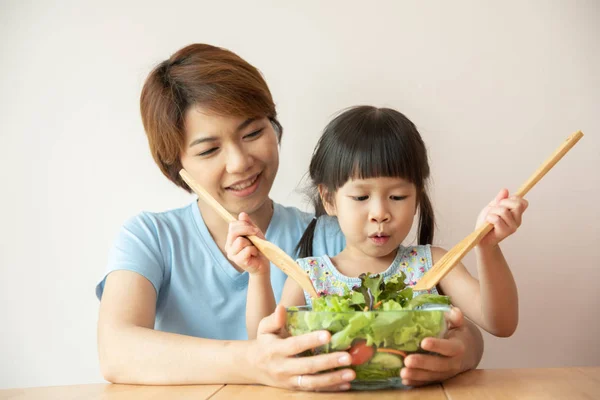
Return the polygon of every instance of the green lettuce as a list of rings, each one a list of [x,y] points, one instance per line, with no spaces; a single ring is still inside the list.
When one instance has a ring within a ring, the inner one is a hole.
[[[450,297],[433,294],[419,294],[415,296],[411,288],[404,283],[405,275],[401,273],[385,282],[380,275],[361,274],[361,285],[342,295],[325,295],[312,300],[312,309],[306,307],[292,308],[288,310],[287,330],[293,335],[297,335],[323,329],[332,333],[331,342],[314,350],[311,354],[324,353],[348,349],[359,341],[366,341],[366,346],[373,346],[375,354],[386,353],[398,357],[398,363],[389,368],[375,361],[383,357],[374,357],[371,361],[353,367],[357,374],[357,380],[373,380],[399,377],[399,369],[403,362],[403,355],[421,351],[420,344],[425,337],[439,337],[444,334],[446,327],[444,313],[450,309]]]

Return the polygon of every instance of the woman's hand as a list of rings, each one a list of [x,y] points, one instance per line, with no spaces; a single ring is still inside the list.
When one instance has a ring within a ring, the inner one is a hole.
[[[515,196],[509,197],[508,190],[502,189],[493,201],[488,204],[480,213],[477,220],[477,227],[481,226],[484,222],[488,222],[494,225],[494,229],[485,236],[479,243],[478,247],[492,247],[497,245],[504,239],[515,232],[522,223],[522,215],[528,206],[527,200]]]
[[[239,216],[239,219],[229,224],[229,229],[225,246],[225,249],[228,259],[246,271],[253,275],[269,274],[270,270],[270,264],[268,260],[246,237],[253,235],[264,239],[264,235],[255,224],[251,220],[248,214],[242,212]]]
[[[284,329],[286,316],[285,310],[282,306],[278,306],[273,314],[263,319],[259,325],[257,339],[253,341],[248,354],[248,364],[255,367],[254,380],[265,385],[289,389],[309,391],[333,391],[348,390],[350,386],[349,382],[355,378],[355,372],[350,369],[343,369],[331,372],[321,372],[350,365],[351,359],[347,352],[338,352],[306,357],[295,357],[300,353],[328,343],[331,337],[329,332],[325,331],[313,332],[299,336],[288,337]]]
[[[432,338],[427,338],[422,341],[421,346],[424,350],[436,353],[438,355],[420,354],[410,354],[405,359],[405,366],[400,373],[404,386],[420,386],[443,381],[469,369],[475,368],[479,361],[482,351],[474,351],[479,354],[468,354],[467,349],[477,348],[470,333],[460,309],[453,307],[451,311],[445,314],[449,329],[444,339]],[[480,333],[478,339],[481,339]]]

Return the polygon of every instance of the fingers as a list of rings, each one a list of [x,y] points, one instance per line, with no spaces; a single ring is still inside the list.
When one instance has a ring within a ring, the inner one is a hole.
[[[424,384],[441,381],[455,375],[459,372],[460,365],[460,361],[464,352],[464,346],[458,345],[456,341],[441,339],[428,338],[435,340],[430,344],[429,348],[437,350],[442,356],[438,355],[414,354],[407,356],[405,360],[405,367],[400,371],[400,375],[404,384],[410,386],[420,386]],[[451,356],[444,356],[443,353],[450,354],[454,354]]]
[[[486,221],[494,225],[494,228],[496,236],[503,238],[515,232],[517,228],[517,224],[512,214],[508,209],[500,207],[492,207],[489,211],[486,217]]]
[[[243,222],[255,228],[253,235],[255,235],[263,239],[265,238],[263,233],[254,223],[250,218],[248,214],[244,212],[241,212],[238,217],[239,221]]]
[[[402,379],[402,383],[407,386],[421,386],[433,383],[442,381],[453,375],[446,372],[441,372],[418,369],[408,368],[403,368],[400,372],[400,376]]]
[[[330,333],[326,331],[316,331],[301,335],[289,337],[284,340],[280,341],[276,344],[277,348],[275,350],[286,356],[294,356],[308,350],[310,350],[328,343],[331,337]]]
[[[487,207],[489,211],[496,210],[496,214],[502,217],[502,212],[498,211],[502,209],[506,209],[512,214],[512,218],[517,222],[517,228],[521,223],[521,217],[523,213],[528,207],[529,204],[528,201],[522,198],[514,196],[509,197],[505,196],[504,197],[500,196],[509,193],[504,188],[496,197]]]
[[[302,377],[299,381],[298,376],[300,375],[295,375],[290,378],[292,386],[299,390],[310,391],[333,391],[348,390],[350,387],[350,383],[356,376],[354,371],[350,369],[344,369],[342,370],[318,374],[307,375],[301,374]]]
[[[229,224],[228,234],[225,246],[227,250],[227,248],[231,247],[236,240],[241,237],[243,238],[247,236],[257,235],[261,232],[257,227],[246,221],[234,221]],[[250,243],[246,238],[245,240]]]
[[[351,359],[347,352],[338,352],[306,357],[294,357],[299,353],[322,345],[328,342],[331,336],[328,331],[318,331],[295,337],[283,339],[268,335],[278,335],[284,329],[286,317],[285,309],[280,305],[276,307],[275,312],[261,321],[258,328],[258,343],[263,343],[257,353],[262,361],[257,362],[257,365],[264,365],[268,376],[266,383],[275,386],[307,391],[333,391],[348,390],[350,386],[349,382],[356,378],[356,373],[350,369],[338,369],[350,365]],[[335,370],[330,372],[321,371]]]
[[[461,357],[465,352],[465,345],[459,340],[453,339],[427,338],[422,341],[421,346],[424,350],[449,358],[454,357]],[[429,355],[415,354],[407,356],[408,363],[405,363],[406,366],[436,370],[435,366],[430,364],[439,362],[441,357],[434,355]]]
[[[504,188],[500,190],[500,191],[496,196],[494,200],[490,203],[490,206],[496,205],[497,204],[502,200],[508,197],[509,193],[507,189]]]
[[[310,374],[315,374],[319,372],[342,367],[347,366],[351,364],[351,358],[347,352],[337,352],[324,354],[307,357],[290,358],[289,365],[290,370],[297,374],[305,375]]]
[[[464,324],[464,316],[461,310],[457,307],[452,307],[450,311],[445,313],[445,316],[448,327],[448,329],[454,329],[460,327]]]
[[[264,238],[259,229],[255,226],[246,213],[240,213],[239,220],[230,223],[226,242],[225,246],[225,250],[229,259],[249,272],[252,273],[260,272],[265,261],[264,259],[258,260],[262,257],[260,253],[247,237],[252,235],[256,235]]]
[[[257,331],[257,335],[266,334],[276,334],[280,332],[285,326],[286,318],[286,312],[284,307],[278,304],[275,311],[270,315],[262,319],[259,324]]]

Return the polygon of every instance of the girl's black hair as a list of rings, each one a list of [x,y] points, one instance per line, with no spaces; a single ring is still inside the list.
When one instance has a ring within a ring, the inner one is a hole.
[[[433,242],[434,226],[434,212],[426,190],[426,183],[430,173],[425,145],[415,125],[403,114],[393,109],[368,106],[357,106],[348,109],[332,120],[325,128],[313,153],[309,168],[309,174],[311,181],[311,195],[317,219],[313,219],[306,229],[296,248],[300,258],[312,255],[313,239],[318,217],[327,214],[317,189],[320,184],[327,188],[327,193],[332,195],[351,178],[397,177],[405,179],[414,184],[417,190],[419,213],[418,244],[429,244]]]

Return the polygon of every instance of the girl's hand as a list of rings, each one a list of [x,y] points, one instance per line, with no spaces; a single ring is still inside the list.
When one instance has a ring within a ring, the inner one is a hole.
[[[338,352],[306,357],[296,357],[296,355],[329,342],[331,335],[326,331],[311,332],[300,336],[288,337],[284,329],[286,317],[285,309],[281,305],[276,308],[275,312],[261,321],[258,330],[257,340],[252,341],[248,355],[248,363],[253,366],[254,380],[265,385],[295,390],[312,391],[333,391],[348,390],[350,386],[349,382],[355,378],[355,372],[349,368],[328,372],[324,371],[347,366],[352,362],[348,352]]]
[[[432,355],[426,354],[412,354],[407,356],[404,363],[405,367],[401,369],[400,374],[403,384],[409,386],[421,386],[446,380],[468,369],[464,367],[465,363],[464,359],[467,346],[470,344],[465,338],[465,331],[467,328],[464,324],[464,318],[462,312],[457,307],[452,307],[451,311],[445,314],[448,325],[448,331],[445,338],[441,339],[432,337],[424,339],[420,344],[423,349],[437,354]]]
[[[497,245],[504,239],[515,232],[521,224],[522,220],[522,215],[528,206],[527,200],[515,196],[509,197],[508,190],[502,189],[493,201],[488,204],[482,211],[479,216],[477,222],[477,227],[481,226],[484,222],[488,222],[494,225],[494,229],[485,236],[479,243],[478,247],[492,247]]]
[[[270,264],[268,260],[245,236],[254,235],[264,239],[264,236],[258,227],[256,227],[247,214],[242,212],[239,216],[239,220],[230,223],[225,248],[228,258],[237,265],[247,271],[251,274],[256,275],[268,274],[270,271]]]

